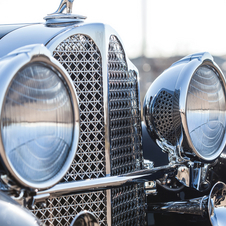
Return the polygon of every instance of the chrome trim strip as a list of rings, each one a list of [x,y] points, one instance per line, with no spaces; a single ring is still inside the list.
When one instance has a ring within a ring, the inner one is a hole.
[[[109,119],[109,88],[108,83],[109,85],[108,74],[108,53],[109,39],[111,34],[109,33],[107,34],[108,29],[105,28],[104,35],[103,39],[104,39],[103,59],[103,65],[102,69],[103,73],[103,89],[104,107],[104,111],[105,131],[105,150],[106,170],[106,176],[110,176],[111,174],[111,167],[110,160],[111,162],[110,153],[110,138]]]
[[[129,174],[125,174],[120,176],[111,176],[103,178],[91,179],[80,181],[76,181],[58,184],[48,190],[38,191],[34,197],[35,202],[39,202],[51,197],[55,197],[70,193],[84,192],[96,190],[106,189],[123,185],[124,184],[131,182],[136,182],[133,180],[155,173],[159,171],[164,170],[175,168],[179,165],[177,164],[173,165],[169,165],[158,167],[156,167],[152,169],[146,169],[135,172]]]
[[[51,188],[47,190],[37,192],[37,195],[33,198],[37,201],[40,199],[53,197],[54,196],[60,196],[64,194],[71,193],[81,192],[85,191],[105,189],[110,187],[119,186],[128,182],[133,182],[131,181],[137,178],[142,177],[142,175],[135,175],[133,176],[117,176],[101,178],[82,181],[76,181],[58,184]]]
[[[111,210],[112,206],[111,202],[112,198],[111,189],[107,190],[106,193],[107,201],[106,199],[107,207],[107,212],[106,216],[107,220],[107,225],[110,225],[108,226],[112,225],[112,212]]]

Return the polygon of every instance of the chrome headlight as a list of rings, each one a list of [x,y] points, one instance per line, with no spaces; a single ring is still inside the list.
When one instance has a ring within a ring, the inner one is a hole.
[[[0,61],[0,85],[1,133],[0,153],[5,166],[18,182],[27,187],[44,189],[52,186],[61,180],[69,168],[74,158],[77,149],[79,134],[79,114],[77,97],[72,83],[67,73],[59,63],[52,58],[48,50],[44,47],[39,45],[25,47],[8,55]]]
[[[146,125],[151,136],[157,141],[164,142],[175,147],[179,145],[182,150],[182,154],[191,156],[195,155],[204,160],[209,161],[216,159],[223,150],[225,143],[225,131],[226,125],[225,116],[225,79],[220,69],[214,62],[212,56],[207,53],[199,53],[201,54],[190,55],[175,63],[156,80],[149,89],[146,95],[144,103],[144,116]]]

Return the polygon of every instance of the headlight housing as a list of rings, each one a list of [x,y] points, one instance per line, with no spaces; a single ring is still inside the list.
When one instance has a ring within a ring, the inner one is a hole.
[[[0,98],[1,122],[0,139],[0,154],[5,166],[11,175],[20,183],[26,187],[42,189],[49,188],[61,180],[69,168],[74,158],[77,148],[79,136],[79,114],[77,96],[73,85],[67,73],[59,63],[51,57],[50,53],[44,46],[38,45],[34,45],[19,49],[8,55],[0,61],[0,77],[1,81],[0,88],[1,93]]]
[[[201,159],[207,161],[211,161],[217,158],[223,150],[225,143],[225,131],[226,125],[225,116],[225,79],[220,69],[214,62],[212,56],[208,53],[200,53],[198,54],[190,55],[175,63],[156,80],[149,89],[145,97],[144,106],[144,116],[146,125],[149,133],[157,143],[159,141],[165,144],[180,147],[181,155],[188,157],[196,156]]]

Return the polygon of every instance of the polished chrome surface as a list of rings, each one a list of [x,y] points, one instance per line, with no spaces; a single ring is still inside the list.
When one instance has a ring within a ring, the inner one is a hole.
[[[212,225],[213,226],[221,226],[225,225],[226,203],[226,185],[222,182],[217,182],[212,188],[209,194],[209,196],[205,196],[198,198],[182,201],[159,203],[148,203],[148,211],[155,212],[168,212],[186,214],[199,215],[205,217],[209,216],[210,221]]]
[[[49,26],[67,26],[75,23],[82,22],[86,17],[79,15],[71,14],[74,0],[62,0],[59,7],[56,12],[45,17],[43,18],[46,20],[46,24]],[[63,12],[66,8],[66,14],[63,13]]]
[[[179,201],[173,202],[175,201],[163,203],[155,203],[157,204],[148,203],[148,209],[149,211],[160,212],[167,212],[176,213],[187,214],[198,215],[202,216],[206,215],[208,211],[208,207],[207,202],[208,204],[208,198],[207,196],[203,196],[203,197],[192,199],[184,201]]]
[[[64,32],[70,28],[68,27],[64,27],[58,26],[60,27],[54,26],[56,27],[49,27],[44,24],[28,24],[28,25],[15,30],[9,33],[3,37],[0,41],[0,50],[1,48],[0,54],[0,58],[1,58],[8,54],[16,49],[20,48],[27,45],[41,44],[45,45],[56,36],[63,32]],[[78,24],[75,26],[79,26]]]
[[[73,111],[69,94],[63,83],[56,73],[48,65],[37,62],[28,64],[19,71],[15,76],[5,96],[5,102],[3,105],[1,120],[1,127],[2,139],[6,155],[13,168],[24,178],[31,182],[42,182],[48,180],[58,174],[68,157],[73,140],[72,137],[74,128]],[[15,141],[10,141],[13,136]]]
[[[0,225],[7,225],[30,226],[39,226],[43,225],[39,220],[33,217],[27,210],[23,208],[16,202],[11,198],[5,194],[1,192],[0,193],[0,210],[1,208],[0,215]]]
[[[72,222],[70,226],[99,226],[98,220],[96,218],[92,213],[87,211],[82,211],[84,212],[80,212],[75,218]]]
[[[72,13],[72,9],[74,0],[61,0],[61,2],[56,12],[54,13],[61,13],[66,9],[67,14],[68,13]]]
[[[176,178],[183,184],[188,187],[191,187],[197,190],[202,191],[209,189],[210,183],[207,179],[207,176],[209,172],[209,168],[212,166],[209,164],[203,164],[199,162],[190,162],[186,165],[181,165],[179,168],[178,166]]]
[[[35,202],[39,202],[43,200],[43,198],[45,199],[51,197],[58,196],[62,195],[66,193],[75,193],[95,190],[96,189],[100,190],[101,189],[105,190],[106,189],[124,185],[133,181],[135,181],[145,175],[142,171],[143,174],[130,175],[114,176],[107,177],[81,181],[77,181],[66,183],[60,183],[49,189],[48,190],[38,191],[36,197],[35,195],[34,200]]]
[[[29,213],[25,210],[20,207],[4,201],[0,200],[0,209],[1,207],[0,216],[0,224],[3,225],[9,225],[28,226],[39,226],[43,225],[43,224],[39,222]]]
[[[113,35],[121,47],[119,54],[124,54],[123,62],[128,65],[123,73],[130,74],[134,83],[138,84],[138,74],[137,70],[129,61],[125,55],[121,40],[118,35],[113,29],[106,25],[100,24],[86,24],[80,23],[60,29],[59,27],[50,27],[41,25],[33,26],[28,29],[23,28],[20,32],[15,32],[15,36],[9,34],[9,40],[13,40],[17,33],[20,38],[23,32],[28,33],[29,40],[20,41],[14,45],[23,45],[24,42],[44,42],[50,50],[55,58],[64,66],[70,75],[78,94],[80,110],[81,128],[81,134],[79,144],[79,149],[71,167],[61,183],[56,185],[50,194],[40,191],[36,197],[37,202],[34,206],[34,214],[41,218],[48,225],[69,225],[81,209],[73,211],[74,205],[72,199],[76,196],[78,201],[78,205],[82,206],[83,210],[87,209],[95,214],[101,225],[112,225],[111,218],[112,208],[114,208],[115,213],[114,222],[118,222],[117,218],[126,219],[126,214],[133,214],[136,218],[134,225],[140,222],[144,221],[144,202],[136,201],[139,200],[138,193],[142,192],[143,188],[136,185],[128,186],[123,192],[110,189],[104,192],[100,192],[101,194],[106,193],[108,197],[101,195],[95,204],[102,206],[103,202],[106,205],[100,215],[94,211],[97,208],[91,204],[87,205],[82,203],[84,199],[88,200],[88,195],[81,199],[85,191],[95,189],[106,189],[102,179],[107,181],[111,174],[110,142],[111,138],[109,126],[109,89],[108,66],[108,53],[110,37]],[[124,205],[123,201],[118,207],[114,201],[114,206],[112,206],[112,199],[116,200],[120,193],[120,200],[128,196],[132,197],[131,202],[138,202],[127,211],[119,212],[120,206]],[[137,176],[135,174],[130,178],[121,178],[119,175],[116,180],[109,184],[110,186],[123,185]],[[135,96],[131,97],[131,105],[139,111],[139,94],[138,87],[134,87]],[[142,168],[142,152],[134,157],[141,160],[137,161],[132,160],[136,168]],[[134,132],[134,136],[139,138],[140,134],[134,130],[140,125],[134,122],[133,126]],[[65,199],[69,200],[66,205],[71,208],[70,214],[64,217],[65,213],[68,209],[64,203]],[[44,32],[45,37],[38,37],[37,30],[41,33]],[[45,210],[44,206],[48,206],[50,200],[52,204]],[[97,192],[89,191],[92,196]],[[36,35],[37,37],[31,37],[31,33]],[[140,211],[136,217],[136,209]],[[136,173],[136,170],[132,169],[131,172]],[[70,187],[70,195],[64,195],[68,193]],[[118,60],[117,65],[122,64]],[[130,80],[126,81],[130,86]],[[7,40],[2,40],[5,44]]]
[[[45,189],[52,186],[61,180],[73,161],[77,149],[79,134],[79,113],[77,97],[76,93],[67,73],[59,63],[51,57],[50,53],[44,46],[38,45],[32,45],[16,50],[0,61],[1,87],[3,94],[0,101],[1,105],[1,156],[5,165],[16,180],[26,187]],[[15,138],[13,143],[11,137]],[[60,118],[55,118],[56,114]]]
[[[75,25],[76,23],[76,25],[84,21],[86,18],[85,16],[74,14],[51,14],[43,18],[46,20],[46,25],[52,27],[59,27]]]
[[[112,181],[111,173],[110,150],[110,144],[111,136],[109,132],[109,94],[108,90],[109,86],[108,73],[108,58],[109,40],[113,33],[118,40],[119,44],[121,41],[117,34],[113,29],[106,25],[100,24],[85,24],[76,28],[72,28],[53,39],[47,46],[52,52],[55,58],[59,60],[68,71],[73,81],[77,91],[80,104],[82,110],[80,115],[81,121],[81,129],[83,124],[84,131],[81,130],[81,147],[77,154],[71,172],[70,169],[67,175],[70,177],[64,181],[65,183],[56,185],[53,190],[45,191],[40,193],[35,197],[37,203],[45,199],[48,203],[48,198],[56,196],[59,197],[70,190],[70,193],[79,192],[96,189],[107,189],[117,185],[122,185],[138,176],[136,175],[126,178],[117,177]],[[100,200],[107,204],[105,215],[107,224],[114,225],[111,221],[112,205],[111,201],[113,197],[112,189],[105,192],[111,197],[105,197],[105,200]],[[136,68],[129,62],[125,55],[122,44],[120,50],[124,55],[124,60],[128,65],[125,74],[131,72],[135,76],[138,84],[137,72]],[[121,194],[122,198],[129,194],[133,196],[134,203],[136,201],[138,192],[141,188],[133,187],[128,187],[126,192]],[[135,215],[137,219],[144,219],[144,211],[139,212],[141,215],[136,216],[135,209],[135,205],[127,212]],[[94,120],[98,114],[102,116],[97,123],[102,123],[92,132],[93,124],[96,128],[96,121],[90,120],[89,117],[94,117]],[[140,210],[145,206],[143,201],[141,205],[137,203],[137,207]],[[94,132],[96,136],[95,140],[90,140],[89,137]],[[93,159],[89,157],[97,151],[97,158]],[[120,218],[126,218],[125,214],[121,212]],[[90,168],[94,164],[98,164],[101,168],[96,167]],[[103,147],[94,146],[95,142]],[[87,142],[83,140],[86,135],[88,139]],[[122,63],[116,62],[118,66]],[[137,104],[139,110],[139,100]],[[138,93],[136,97],[138,101]],[[137,126],[134,123],[134,128]],[[86,145],[92,145],[89,147]],[[115,206],[114,208],[120,208]],[[136,220],[135,225],[138,221]]]
[[[92,191],[96,189],[99,190],[104,190],[120,186],[127,185],[132,182],[134,183],[138,180],[145,176],[147,176],[155,173],[161,171],[171,170],[176,168],[178,166],[176,165],[165,165],[167,166],[156,167],[149,169],[142,170],[135,172],[127,174],[116,176],[111,176],[100,178],[83,180],[71,182],[60,183],[56,185],[49,189],[41,191],[38,191],[35,197],[34,198],[34,202],[40,202],[48,198],[62,195],[66,193],[75,193],[88,191]]]
[[[191,181],[190,169],[186,166],[183,165],[179,167],[178,166],[176,178],[182,183],[183,183],[185,186],[190,187],[190,179]]]
[[[215,154],[218,150],[223,140],[225,132],[225,92],[224,87],[219,79],[219,75],[214,68],[208,65],[204,65],[199,67],[194,74],[191,79],[188,89],[187,104],[186,103],[187,112],[187,121],[188,131],[190,135],[193,144],[198,153],[206,158],[208,158]]]
[[[145,121],[149,134],[152,136],[156,143],[161,144],[161,147],[172,145],[177,151],[178,155],[185,159],[192,158],[195,156],[203,160],[210,161],[216,159],[220,154],[224,148],[226,139],[225,132],[225,79],[220,69],[214,62],[212,56],[207,53],[200,53],[188,56],[175,63],[158,78],[150,87],[146,95],[144,103],[144,113]]]
[[[226,207],[226,185],[222,182],[217,182],[213,187],[210,193],[208,203],[208,210],[210,220],[212,224],[212,226],[223,226],[225,225]]]

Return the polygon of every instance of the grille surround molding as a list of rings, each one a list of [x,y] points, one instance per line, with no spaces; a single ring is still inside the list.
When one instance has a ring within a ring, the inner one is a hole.
[[[108,46],[109,40],[111,35],[115,35],[119,38],[119,42],[122,43],[118,35],[110,26],[102,24],[85,24],[75,28],[70,28],[66,31],[56,37],[47,44],[47,46],[52,53],[54,53],[54,50],[57,48],[58,44],[62,42],[69,37],[73,35],[80,34],[91,38],[98,48],[101,54],[102,60],[103,89],[103,98],[104,118],[105,140],[105,150],[106,172],[106,178],[111,175],[110,150],[110,142],[109,119],[109,95],[108,97],[109,92],[108,88],[109,80],[107,75],[108,73],[108,66],[107,68],[108,60]],[[105,201],[106,207],[106,222],[104,219],[104,223],[101,223],[101,225],[113,225],[111,211],[112,213],[111,194],[111,189],[106,190],[106,197]],[[133,70],[138,76],[138,72],[134,65],[131,63],[125,55],[125,59],[128,64],[128,70]],[[139,91],[138,92],[138,108],[140,113]],[[137,88],[139,89],[139,83]],[[70,182],[67,183],[70,184]],[[96,191],[99,192],[101,191]]]

